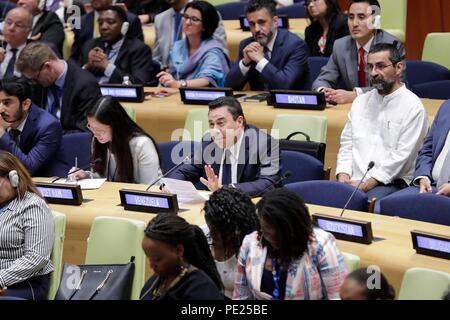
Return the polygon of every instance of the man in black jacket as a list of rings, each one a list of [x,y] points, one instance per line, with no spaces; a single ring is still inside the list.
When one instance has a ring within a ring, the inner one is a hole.
[[[87,131],[86,122],[86,113],[88,109],[94,105],[101,94],[97,81],[89,72],[83,70],[73,63],[59,59],[49,46],[38,42],[34,42],[26,46],[22,51],[17,61],[16,67],[29,81],[41,85],[34,88],[33,97],[34,102],[51,113],[59,119],[65,132],[76,131]]]
[[[33,25],[30,37],[33,40],[37,40],[48,43],[53,44],[61,54],[65,37],[63,25],[57,15],[53,12],[45,10],[46,0],[18,0],[17,5],[26,9],[33,15]]]
[[[156,73],[159,72],[159,64],[153,62],[150,48],[137,38],[125,37],[129,25],[126,13],[123,9],[117,6],[111,6],[100,12],[98,21],[101,37],[88,41],[83,48],[81,61],[85,70],[89,70],[99,81],[99,83],[123,83],[123,76],[128,76],[130,80],[133,84],[142,84],[157,85]],[[158,70],[155,69],[157,64]]]

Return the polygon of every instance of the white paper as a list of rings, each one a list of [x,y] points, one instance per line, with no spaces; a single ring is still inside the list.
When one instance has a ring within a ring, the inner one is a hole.
[[[166,189],[171,193],[177,195],[178,202],[187,204],[188,203],[205,203],[206,197],[201,194],[190,181],[186,181],[168,178],[162,178],[162,182],[164,183]]]
[[[70,184],[76,184],[80,185],[81,190],[99,189],[103,184],[106,180],[106,178],[96,178],[94,179],[83,179],[75,181],[67,181],[67,179],[65,183]]]

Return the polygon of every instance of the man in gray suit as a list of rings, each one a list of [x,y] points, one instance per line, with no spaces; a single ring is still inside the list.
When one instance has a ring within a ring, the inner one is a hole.
[[[405,56],[405,50],[400,40],[379,28],[380,16],[380,6],[377,0],[353,0],[350,6],[348,16],[348,24],[350,32],[350,36],[343,37],[335,41],[332,54],[328,62],[322,69],[317,79],[313,82],[312,89],[316,91],[324,91],[327,103],[338,104],[351,103],[358,95],[371,90],[369,80],[368,73],[365,71],[368,54],[371,48],[378,43],[389,43],[395,45],[403,57]]]
[[[155,38],[155,42],[153,48],[153,59],[158,62],[164,67],[169,66],[170,55],[170,51],[174,42],[178,40],[182,39],[182,17],[185,7],[190,0],[164,0],[172,7],[155,16],[154,24],[156,37]],[[219,12],[220,22],[213,36],[213,38],[220,42],[226,54],[228,54],[227,40],[223,22]]]

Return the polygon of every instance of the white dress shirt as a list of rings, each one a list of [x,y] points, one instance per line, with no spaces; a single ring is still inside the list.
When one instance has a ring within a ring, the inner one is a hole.
[[[237,178],[237,171],[239,156],[239,154],[242,142],[244,136],[244,132],[242,132],[237,142],[228,149],[231,153],[230,159],[231,165],[231,182],[232,184],[236,184],[238,183]],[[222,181],[222,177],[223,165],[225,158],[225,150],[224,150],[221,161],[221,164],[219,172],[219,181]]]
[[[416,156],[426,134],[428,127],[427,115],[421,100],[403,85],[399,89],[388,95],[383,97],[374,89],[356,98],[349,113],[347,122],[341,136],[341,144],[338,155],[336,173],[347,173],[354,180],[360,180],[363,176],[370,161],[375,161],[375,166],[366,176],[366,180],[372,177],[381,183],[388,184],[397,179],[402,179],[409,184],[412,180]]]
[[[12,51],[10,50],[12,49],[10,45],[8,44],[6,48],[6,53],[5,58],[1,64],[0,67],[0,73],[2,80],[4,76],[9,63],[13,55]],[[16,62],[21,52],[26,45],[26,43],[23,44],[17,48],[18,50],[16,54]],[[19,77],[21,77],[21,73],[19,73],[14,67],[14,76]]]
[[[277,35],[277,30],[270,42],[266,46],[268,50],[267,54],[270,60],[274,45]],[[269,62],[266,58],[264,58],[259,61],[255,67],[256,70],[261,73],[264,68]],[[246,66],[243,64],[243,60],[241,59],[239,63],[239,67],[243,76],[245,76],[248,72],[250,70],[250,66]]]

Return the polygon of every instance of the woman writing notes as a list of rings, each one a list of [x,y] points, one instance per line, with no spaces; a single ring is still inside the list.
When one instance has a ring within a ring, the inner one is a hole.
[[[98,100],[94,107],[87,112],[88,127],[94,136],[92,146],[92,159],[95,159],[92,163],[91,171],[77,170],[77,168],[72,168],[69,172],[75,172],[69,176],[77,180],[87,178],[96,178],[100,177],[107,178],[108,181],[149,184],[161,174],[160,166],[159,153],[155,142],[152,137],[143,131],[128,115],[116,98],[109,96],[104,96]]]
[[[215,7],[205,1],[194,1],[187,4],[183,16],[183,30],[185,38],[174,43],[171,54],[171,63],[170,72],[163,71],[158,74],[159,82],[164,86],[173,88],[188,87],[205,87],[209,86],[218,87],[223,87],[226,74],[229,69],[229,59],[221,47],[220,43],[212,38],[219,22],[219,17]]]

